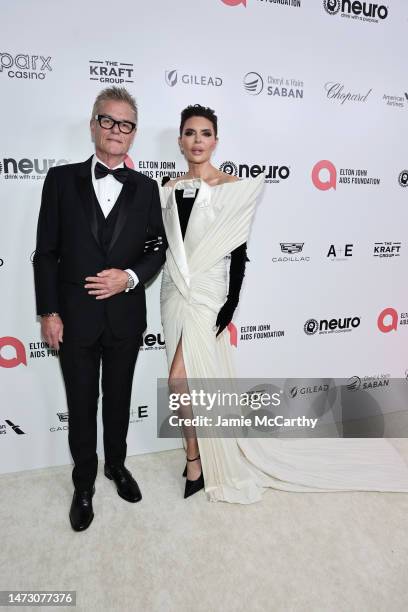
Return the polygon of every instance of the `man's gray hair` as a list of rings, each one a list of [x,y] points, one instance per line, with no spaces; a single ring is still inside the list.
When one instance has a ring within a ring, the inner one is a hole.
[[[108,101],[119,101],[127,103],[131,108],[134,114],[135,120],[136,125],[137,123],[138,115],[138,111],[136,101],[134,97],[128,92],[126,88],[113,86],[108,88],[103,89],[98,95],[95,100],[92,112],[92,118],[99,114],[100,106],[103,102]]]

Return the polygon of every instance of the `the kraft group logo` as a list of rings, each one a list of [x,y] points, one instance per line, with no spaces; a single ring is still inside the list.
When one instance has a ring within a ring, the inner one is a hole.
[[[16,338],[12,337],[2,337],[0,340],[0,367],[8,368],[12,368],[16,367],[21,364],[27,366],[27,358],[25,348],[21,341]],[[7,355],[11,352],[11,356]],[[15,350],[10,351],[10,348]]]
[[[101,83],[107,83],[119,85],[126,83],[134,83],[134,63],[106,60],[89,60],[89,79],[93,81],[97,81]]]
[[[336,189],[337,173],[336,169],[333,163],[328,160],[321,160],[313,166],[312,175],[312,181],[315,187],[319,190],[326,191],[330,189]]]
[[[243,82],[245,90],[248,94],[253,95],[259,95],[262,91],[264,87],[263,77],[258,73],[253,71],[247,73],[244,77]]]
[[[221,2],[228,6],[237,6],[240,4],[244,5],[245,8],[248,0],[221,0]]]

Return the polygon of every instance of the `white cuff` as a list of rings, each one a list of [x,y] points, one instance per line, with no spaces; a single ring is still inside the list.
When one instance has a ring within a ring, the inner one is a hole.
[[[133,288],[134,289],[139,282],[139,280],[137,276],[134,271],[130,269],[126,269],[125,272],[129,273],[133,279],[135,284]],[[129,290],[131,289],[127,288],[125,290],[126,293],[130,291]]]

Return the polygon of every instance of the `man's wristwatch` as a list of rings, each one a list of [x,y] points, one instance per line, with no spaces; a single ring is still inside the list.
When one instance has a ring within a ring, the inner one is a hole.
[[[127,289],[130,290],[134,288],[135,287],[135,283],[134,279],[130,273],[128,272],[127,271],[128,278],[127,285]]]

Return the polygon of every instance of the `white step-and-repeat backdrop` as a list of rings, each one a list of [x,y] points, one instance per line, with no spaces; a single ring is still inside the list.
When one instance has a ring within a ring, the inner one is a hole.
[[[57,356],[42,341],[35,313],[32,260],[43,179],[49,166],[84,160],[93,153],[88,123],[95,95],[107,85],[124,85],[137,98],[140,112],[139,131],[130,155],[136,169],[154,178],[182,174],[186,167],[177,145],[179,113],[188,104],[200,103],[214,108],[219,116],[220,139],[214,164],[244,179],[266,169],[266,184],[249,240],[247,272],[231,335],[239,376],[349,377],[354,385],[375,389],[395,377],[405,377],[408,366],[408,297],[406,272],[408,259],[408,78],[406,70],[408,31],[408,3],[404,0],[388,0],[386,4],[347,0],[125,0],[118,4],[101,1],[22,0],[2,6],[0,51],[1,123],[0,174],[0,473],[70,463],[67,441],[67,407]],[[148,290],[148,327],[136,369],[128,443],[130,455],[176,447],[180,441],[156,439],[156,378],[166,376],[165,350],[159,312],[159,278]],[[299,396],[313,395],[317,390],[298,385]]]

